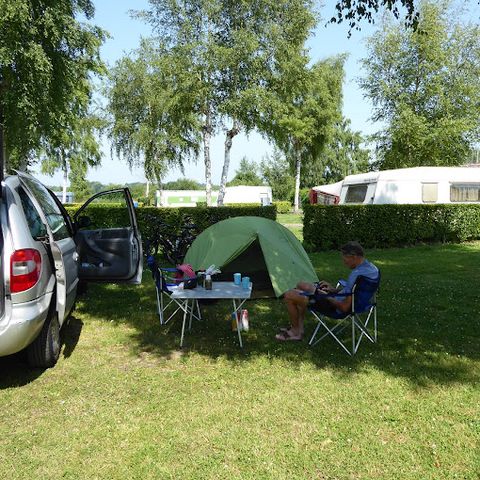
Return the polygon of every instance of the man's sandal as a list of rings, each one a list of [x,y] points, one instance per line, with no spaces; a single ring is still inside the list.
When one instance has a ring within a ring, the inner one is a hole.
[[[275,336],[276,340],[281,341],[301,341],[302,339],[302,337],[296,336],[292,336],[287,332],[289,331],[285,331],[281,332]]]

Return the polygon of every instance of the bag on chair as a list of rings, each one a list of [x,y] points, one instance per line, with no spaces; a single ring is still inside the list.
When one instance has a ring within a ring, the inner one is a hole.
[[[184,282],[184,289],[194,289],[197,285],[197,278],[195,272],[190,264],[181,264],[176,266],[177,272],[175,275],[175,279],[177,283]]]

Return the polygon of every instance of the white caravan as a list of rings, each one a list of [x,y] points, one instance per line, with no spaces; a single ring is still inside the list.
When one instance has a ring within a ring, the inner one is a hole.
[[[371,172],[347,176],[343,181],[335,184],[335,196],[337,197],[333,203],[344,204],[424,204],[447,203],[480,203],[480,167],[415,167],[409,168]],[[322,199],[322,191],[328,186],[318,186],[311,190],[317,191],[316,199],[313,203],[325,203]]]
[[[272,201],[272,190],[270,186],[233,186],[231,187],[226,187],[224,202],[225,205],[237,203],[239,204],[246,203],[257,203],[261,205],[270,205]],[[156,192],[156,205],[163,207],[194,207],[200,202],[206,202],[206,195],[204,190],[164,190]],[[217,204],[218,191],[212,191],[212,206]]]

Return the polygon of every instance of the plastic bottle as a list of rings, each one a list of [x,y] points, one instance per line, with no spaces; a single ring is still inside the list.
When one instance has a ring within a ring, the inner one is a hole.
[[[249,329],[249,316],[248,311],[247,309],[243,309],[241,312],[241,322],[242,328],[244,331],[248,331]]]
[[[205,278],[206,274],[204,269],[200,269],[198,273],[198,282],[201,287],[205,288]]]
[[[211,275],[209,275],[207,274],[205,278],[205,289],[208,290],[212,290],[212,282]]]

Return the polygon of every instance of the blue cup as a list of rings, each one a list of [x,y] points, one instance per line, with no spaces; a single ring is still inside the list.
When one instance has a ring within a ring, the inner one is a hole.
[[[245,289],[249,289],[250,285],[250,278],[248,277],[243,277],[241,281],[242,287]]]
[[[234,273],[233,278],[234,284],[237,285],[241,285],[241,273]]]

